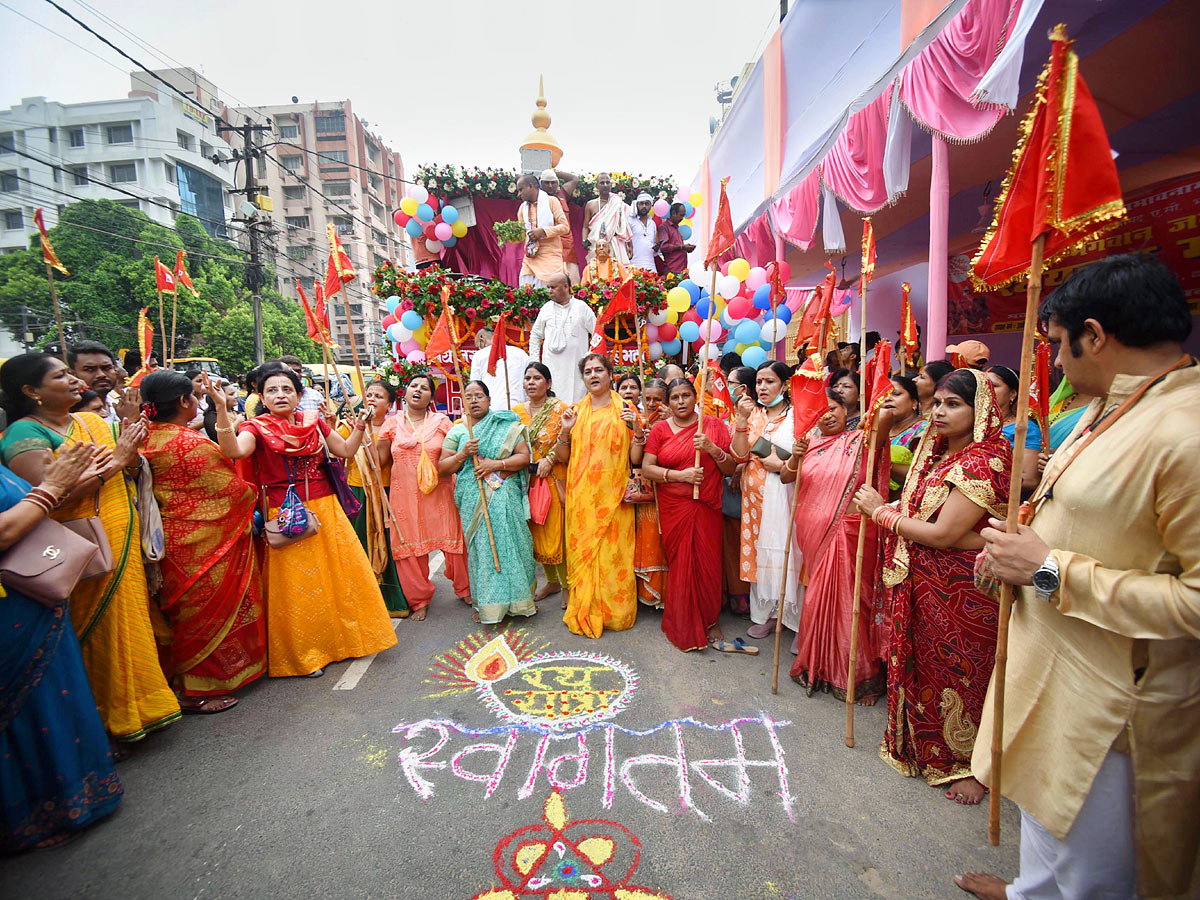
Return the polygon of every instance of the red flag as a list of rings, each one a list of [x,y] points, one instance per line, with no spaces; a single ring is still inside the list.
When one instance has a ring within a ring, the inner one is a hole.
[[[1051,58],[1038,79],[1035,104],[1022,123],[1012,165],[996,201],[995,218],[973,262],[971,276],[977,288],[1001,286],[1026,275],[1031,267],[1031,244],[1042,234],[1047,234],[1043,259],[1047,265],[1067,254],[1079,242],[1094,239],[1127,215],[1108,138],[1094,100],[1079,72],[1079,61],[1060,23],[1051,34]]]
[[[307,334],[314,342],[330,345],[328,333],[322,322],[318,319],[311,307],[302,287],[299,278],[296,283],[305,317]]]
[[[170,269],[163,265],[156,255],[154,261],[156,280],[156,290],[163,293],[170,293],[174,294],[176,291],[176,282],[173,274]]]
[[[862,286],[865,287],[872,279],[876,263],[875,242],[871,216],[866,216],[863,221],[861,270]]]
[[[319,325],[329,334],[328,315],[325,302],[324,287],[321,282],[315,282],[315,298],[314,315]]]
[[[326,226],[329,245],[329,257],[325,281],[325,294],[327,298],[332,298],[343,285],[354,280],[356,274],[350,259],[337,236],[336,227],[332,222]]]
[[[728,389],[728,385],[724,374],[719,367],[718,360],[713,359],[708,361],[708,374],[710,378],[710,394],[713,400],[720,404],[721,418],[728,419],[734,407],[734,403]]]
[[[142,380],[149,372],[146,361],[153,347],[153,329],[148,314],[150,307],[148,306],[140,310],[137,322],[137,335],[139,351],[142,360],[142,364],[136,372],[131,375],[127,383],[129,387],[139,387]]]
[[[487,373],[493,377],[496,373],[496,366],[501,359],[506,360],[507,352],[507,313],[502,313],[496,324],[490,348],[487,366]]]
[[[915,367],[919,354],[919,345],[920,341],[910,299],[911,286],[909,282],[902,282],[901,336],[901,344],[906,362],[909,367]]]
[[[194,286],[186,270],[185,263],[186,251],[178,251],[177,256],[174,273],[176,284],[187,288],[195,298],[200,298],[200,293]]]
[[[44,223],[42,207],[35,211],[34,217],[39,233],[44,262],[64,275],[69,275],[70,273],[58,258],[49,239],[48,233]]]
[[[891,382],[891,343],[880,339],[874,349],[874,354],[865,367],[865,377],[863,381],[864,413],[861,427],[865,430],[869,430],[876,414],[893,390]]]
[[[448,310],[448,289],[444,288],[442,292],[442,310],[434,330],[431,334],[425,348],[426,360],[432,359],[449,350],[456,348],[456,344],[454,338]]]
[[[590,344],[590,352],[607,353],[607,345],[604,335],[604,327],[618,315],[624,313],[634,314],[636,310],[636,286],[634,280],[625,281],[597,319],[593,335]]]
[[[706,253],[704,264],[705,269],[711,268],[715,260],[722,254],[734,246],[735,237],[726,190],[728,178],[721,179],[719,201],[713,231]]]
[[[1041,431],[1043,448],[1048,448],[1048,431],[1050,388],[1050,368],[1051,346],[1049,342],[1039,340],[1035,354],[1034,370],[1030,385],[1030,408],[1036,417]]]
[[[796,441],[806,438],[816,423],[828,411],[828,399],[824,375],[818,370],[810,356],[799,366],[790,380],[790,396],[793,408],[794,437]]]
[[[768,263],[771,303],[773,308],[786,304],[786,293],[782,283],[781,268],[777,260]]]
[[[829,313],[836,281],[836,272],[827,260],[825,264],[830,271],[822,285],[805,307],[795,340],[793,349],[799,350],[806,342],[811,344],[812,340],[830,317]],[[819,345],[812,348],[814,352],[820,349]]]

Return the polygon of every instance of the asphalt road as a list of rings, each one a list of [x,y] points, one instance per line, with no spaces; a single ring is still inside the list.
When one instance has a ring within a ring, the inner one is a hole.
[[[119,768],[126,794],[120,812],[63,848],[0,861],[0,898],[153,900],[223,900],[227,898],[420,898],[464,900],[504,885],[495,862],[510,880],[569,886],[582,875],[690,900],[745,898],[965,898],[950,879],[957,870],[986,869],[1011,878],[1017,867],[1018,814],[1005,803],[1001,847],[988,846],[985,807],[962,808],[919,780],[898,776],[876,756],[886,717],[883,706],[858,710],[855,749],[843,744],[844,706],[826,694],[809,697],[783,673],[778,696],[770,693],[771,643],[756,657],[713,652],[680,654],[661,635],[659,613],[641,610],[635,628],[591,641],[569,634],[551,597],[511,642],[528,652],[600,654],[617,662],[578,657],[529,664],[489,689],[432,678],[461,668],[462,659],[444,657],[463,639],[483,631],[441,579],[428,620],[396,622],[400,643],[369,663],[336,663],[319,679],[277,679],[253,686],[225,714],[192,716],[145,740]],[[512,719],[538,711],[549,696],[560,714],[600,710],[590,725],[559,721],[560,735],[548,741]],[[552,832],[542,819],[553,777],[562,787],[567,819],[606,820]],[[746,621],[727,617],[722,623],[729,637],[744,633]],[[539,825],[503,846],[497,846],[516,830]]]

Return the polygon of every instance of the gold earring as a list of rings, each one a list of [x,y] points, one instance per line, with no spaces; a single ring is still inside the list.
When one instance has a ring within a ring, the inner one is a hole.
[[[36,402],[38,406],[42,406],[43,402],[41,398],[39,397],[35,397]]]

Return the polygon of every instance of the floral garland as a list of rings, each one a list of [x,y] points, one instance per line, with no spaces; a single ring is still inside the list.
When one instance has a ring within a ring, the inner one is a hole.
[[[414,176],[415,181],[443,199],[466,195],[482,198],[514,199],[517,193],[517,181],[521,174],[517,170],[486,167],[462,167],[445,165],[441,166],[418,166]],[[656,199],[673,200],[679,191],[672,177],[644,176],[639,173],[612,172],[613,191],[631,203],[639,193],[646,192]],[[581,174],[571,203],[582,205],[596,197],[595,174]]]

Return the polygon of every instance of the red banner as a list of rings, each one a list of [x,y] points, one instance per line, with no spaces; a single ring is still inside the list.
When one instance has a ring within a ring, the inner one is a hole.
[[[1193,315],[1200,315],[1200,173],[1193,173],[1147,187],[1125,196],[1129,219],[1107,235],[1083,245],[1078,251],[1045,270],[1043,278],[1043,296],[1047,295],[1075,269],[1112,254],[1142,251],[1154,252],[1179,277]],[[1018,282],[994,291],[977,292],[972,289],[968,276],[972,254],[952,257],[949,262],[948,313],[948,334],[959,335],[1022,331],[1025,303],[1025,284]]]

